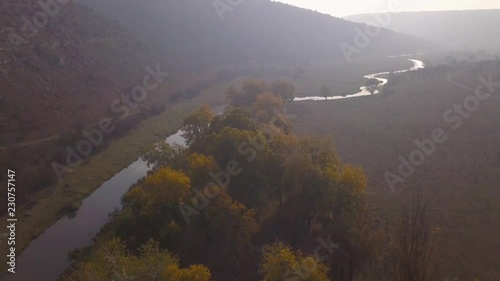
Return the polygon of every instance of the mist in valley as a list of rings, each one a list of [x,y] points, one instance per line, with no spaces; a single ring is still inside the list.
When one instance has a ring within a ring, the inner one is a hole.
[[[425,1],[414,3],[394,1],[350,2],[242,0],[119,0],[3,0],[0,4],[0,158],[2,168],[1,217],[6,227],[0,232],[2,280],[85,281],[133,280],[198,281],[280,281],[284,280],[335,281],[479,281],[500,280],[500,130],[500,34],[498,30],[500,11],[496,1]]]

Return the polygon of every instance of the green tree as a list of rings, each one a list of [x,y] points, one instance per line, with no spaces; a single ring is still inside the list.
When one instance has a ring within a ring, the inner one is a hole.
[[[361,168],[347,165],[338,170],[332,168],[328,169],[327,174],[329,181],[330,194],[329,199],[326,203],[329,207],[327,211],[333,216],[323,216],[320,220],[324,223],[326,233],[332,234],[333,239],[343,245],[337,256],[336,262],[333,266],[333,270],[339,276],[341,280],[355,280],[358,275],[362,272],[363,265],[374,257],[379,253],[380,236],[372,228],[372,221],[368,210],[368,206],[366,200],[366,192],[367,180],[366,176]]]
[[[156,170],[166,166],[169,166],[178,169],[182,168],[184,163],[184,156],[185,148],[177,144],[171,145],[164,142],[160,142],[151,147],[151,148],[147,153],[142,156],[143,160],[147,162],[148,165],[151,169]]]
[[[373,79],[369,79],[365,82],[365,86],[368,91],[372,94],[374,94],[378,86],[381,82],[378,79],[372,78]]]
[[[365,86],[367,87],[372,86],[376,86],[380,84],[381,83],[378,79],[372,78],[370,79],[369,79],[365,82]]]
[[[186,145],[189,146],[197,141],[201,141],[207,135],[210,125],[210,124],[213,119],[213,113],[210,107],[205,105],[197,109],[184,119],[184,124],[183,128],[184,132],[182,136],[186,139]]]
[[[255,132],[258,128],[258,124],[252,117],[250,113],[246,108],[237,107],[235,108],[229,108],[222,114],[214,117],[211,126],[211,133],[219,133],[223,129],[227,127],[243,130],[251,131]]]

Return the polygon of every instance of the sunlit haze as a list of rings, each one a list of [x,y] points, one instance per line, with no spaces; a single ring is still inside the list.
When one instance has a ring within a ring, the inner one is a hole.
[[[403,11],[427,11],[450,10],[492,9],[500,9],[500,0],[478,0],[474,1],[466,0],[421,0],[417,1],[373,0],[341,1],[307,0],[283,0],[278,2],[288,3],[292,5],[330,14],[334,16],[341,17],[355,14],[381,12],[388,9],[387,8],[391,2],[400,2]]]
[[[500,281],[500,0],[64,0],[0,0],[0,185],[0,281],[57,281],[130,280],[153,281],[251,281],[260,280],[368,281],[387,280],[414,281]]]

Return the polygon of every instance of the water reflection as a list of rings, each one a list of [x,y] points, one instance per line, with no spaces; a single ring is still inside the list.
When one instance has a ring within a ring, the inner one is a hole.
[[[381,72],[379,73],[370,74],[364,76],[364,78],[371,79],[375,79],[380,82],[378,85],[376,90],[372,92],[369,88],[364,86],[360,88],[360,92],[354,94],[341,96],[332,96],[326,97],[318,96],[298,97],[294,98],[293,102],[308,101],[315,101],[334,100],[352,98],[372,95],[379,94],[381,87],[388,83],[388,79],[379,77],[382,76],[391,74],[391,72]],[[392,73],[402,73],[419,69],[426,67],[422,61],[411,59],[407,59],[413,62],[414,66],[408,69],[397,71]]]

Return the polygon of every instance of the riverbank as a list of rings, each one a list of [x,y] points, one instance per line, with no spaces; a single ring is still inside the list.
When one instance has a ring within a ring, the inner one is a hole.
[[[384,71],[386,72],[379,72],[362,76],[365,79],[371,80],[376,79],[379,83],[377,86],[371,89],[369,87],[365,86],[360,87],[358,91],[347,94],[340,95],[337,93],[332,96],[330,92],[328,96],[316,96],[318,95],[302,97],[296,97],[293,102],[312,101],[335,100],[353,98],[366,96],[375,95],[380,93],[383,86],[388,83],[388,78],[383,78],[383,76],[387,76],[391,74],[391,72]],[[398,70],[393,73],[400,73],[417,70],[423,68],[424,68],[424,63],[420,61],[412,59],[408,59],[405,61],[413,62],[413,67],[408,67],[402,70]]]
[[[24,249],[36,238],[59,219],[68,213],[68,206],[78,205],[104,182],[136,160],[146,152],[151,145],[165,139],[169,135],[176,132],[182,125],[183,118],[193,110],[203,104],[214,106],[225,103],[225,93],[228,83],[222,83],[205,90],[197,97],[189,101],[184,101],[168,108],[160,114],[141,122],[137,127],[122,138],[113,141],[99,153],[88,157],[85,162],[71,173],[65,174],[64,180],[58,184],[35,195],[33,199],[36,204],[32,209],[22,208],[17,210],[18,222],[16,226],[16,254],[18,258]],[[6,271],[6,255],[1,255],[2,272]],[[6,254],[6,246],[3,251]],[[6,217],[0,218],[5,221]]]
[[[33,199],[36,203],[35,207],[30,210],[18,210],[19,218],[17,244],[17,256],[35,239],[59,219],[68,213],[68,206],[78,205],[106,181],[143,155],[151,145],[163,140],[181,127],[183,118],[193,110],[203,104],[214,106],[225,103],[225,91],[229,85],[238,84],[251,77],[245,76],[240,76],[229,82],[222,83],[207,89],[191,101],[185,101],[169,108],[159,115],[144,121],[135,129],[121,139],[115,140],[99,154],[89,157],[85,164],[66,176],[63,182],[52,188],[42,191]],[[351,81],[355,81],[357,71],[361,71],[363,64],[351,66],[348,73]],[[307,68],[312,73],[323,70],[323,75],[328,73],[318,65],[312,65]],[[299,78],[293,82],[299,89],[305,86]],[[271,75],[268,79],[280,79]],[[397,64],[408,63],[399,60]],[[388,64],[392,65],[397,61],[392,61]],[[379,64],[377,68],[383,65]]]

